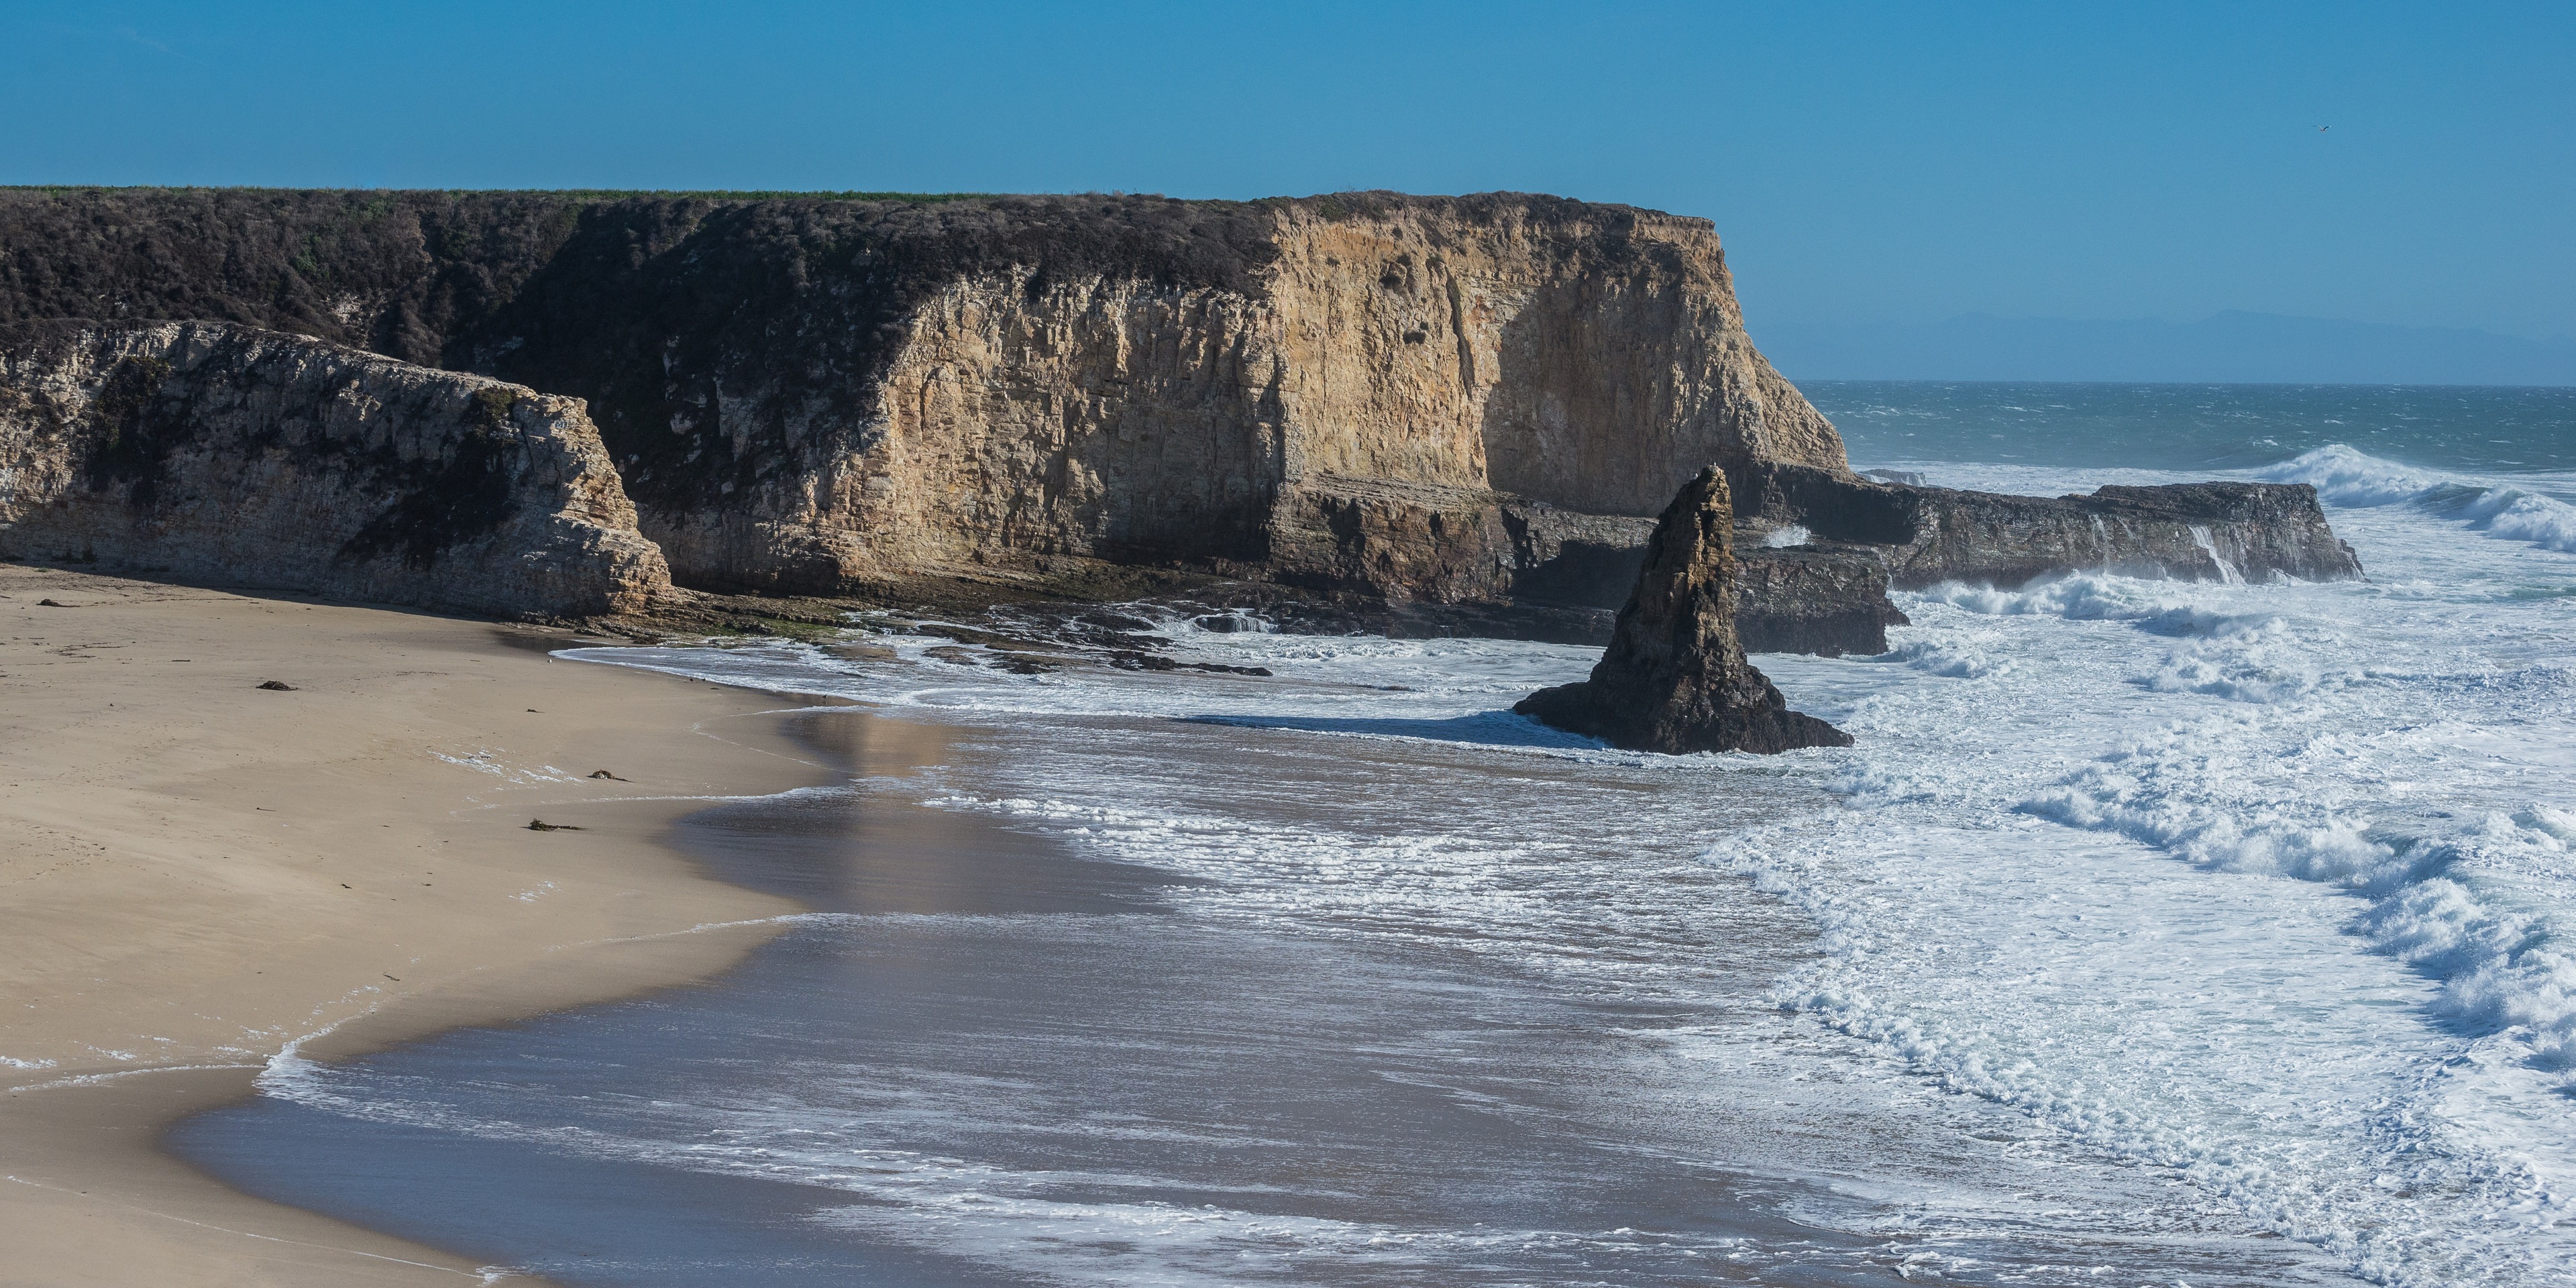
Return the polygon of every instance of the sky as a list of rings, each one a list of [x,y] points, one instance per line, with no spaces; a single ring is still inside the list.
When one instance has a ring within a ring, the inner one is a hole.
[[[1933,323],[1958,316],[2201,319],[2225,309],[2559,339],[2576,326],[2576,4],[2212,4],[862,4],[47,4],[0,0],[0,183],[1150,192],[1232,198],[1370,188],[1423,192],[1540,191],[1706,216],[1718,224],[1753,328]]]

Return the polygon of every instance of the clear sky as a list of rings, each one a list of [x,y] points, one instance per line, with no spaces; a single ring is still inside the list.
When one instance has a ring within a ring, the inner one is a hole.
[[[483,187],[796,188],[999,191],[1125,190],[1226,198],[1377,187],[1423,192],[1535,190],[1704,215],[1718,222],[1754,325],[1930,321],[1959,314],[2191,320],[2226,308],[2550,337],[2576,332],[2576,4],[1560,4],[564,4],[0,3],[0,182]]]

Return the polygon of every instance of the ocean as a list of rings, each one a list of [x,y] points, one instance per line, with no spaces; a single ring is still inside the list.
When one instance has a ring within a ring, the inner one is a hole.
[[[1864,467],[1916,471],[1936,484],[2038,494],[2222,476],[2315,483],[2370,579],[2334,584],[2187,584],[2078,573],[2017,589],[1948,585],[1898,597],[1912,621],[1877,658],[1756,657],[1796,705],[1855,734],[1853,749],[1672,758],[1612,752],[1507,714],[1519,695],[1584,673],[1592,650],[1530,643],[1297,636],[1163,620],[1176,655],[1271,675],[1081,667],[1017,675],[986,650],[896,631],[834,643],[575,650],[561,655],[858,703],[782,707],[846,783],[708,809],[675,838],[719,876],[799,896],[811,910],[739,968],[700,987],[438,1038],[336,1066],[278,1057],[255,1100],[184,1124],[179,1152],[241,1188],[578,1285],[1878,1283],[2556,1285],[2576,1276],[2576,390],[1833,383],[1809,387]]]

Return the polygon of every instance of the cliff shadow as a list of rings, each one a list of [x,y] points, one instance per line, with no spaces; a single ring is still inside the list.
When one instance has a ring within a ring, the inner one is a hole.
[[[1703,462],[1677,438],[1682,400],[1674,375],[1686,310],[1665,274],[1623,264],[1606,266],[1617,276],[1611,284],[1586,280],[1545,284],[1502,326],[1490,356],[1462,353],[1462,373],[1480,356],[1494,364],[1493,385],[1482,410],[1480,430],[1489,487],[1584,513],[1652,516]]]
[[[1626,603],[1647,555],[1643,545],[1619,546],[1590,541],[1564,541],[1555,556],[1527,568],[1513,581],[1513,598],[1539,605],[1617,610]]]

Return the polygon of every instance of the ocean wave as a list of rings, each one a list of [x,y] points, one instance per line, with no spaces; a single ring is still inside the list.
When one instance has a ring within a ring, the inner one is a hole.
[[[2256,473],[2263,481],[2310,483],[2329,504],[2357,508],[2413,503],[2501,539],[2525,541],[2555,551],[2576,553],[2576,507],[2550,496],[2509,485],[2449,477],[2382,460],[2345,445],[2337,444],[2316,449]]]
[[[2310,695],[2322,686],[2361,678],[2357,671],[2328,672],[2306,657],[2214,656],[2196,650],[2172,653],[2142,684],[2151,691],[2169,693],[2195,693],[2234,701],[2266,705],[2289,702]]]
[[[1988,651],[1953,641],[1916,640],[1902,643],[1881,657],[1929,674],[1951,678],[1978,679],[2009,672],[2014,666],[2009,657],[1999,657]]]
[[[1944,582],[1920,592],[1922,598],[1986,616],[2046,616],[2078,621],[2117,621],[2134,623],[2151,633],[2175,636],[2219,637],[2280,630],[2283,623],[2277,611],[2225,612],[2205,607],[2175,583],[2153,582],[2107,573],[2071,573],[2049,578],[2013,590],[1956,582]]]
[[[2366,1076],[2374,1055],[2320,1034],[2307,1001],[2294,993],[2253,1011],[2207,1004],[2227,994],[2205,990],[2225,973],[2273,974],[2284,966],[2228,950],[2239,931],[2217,927],[2208,914],[2241,902],[2226,892],[2147,905],[2112,891],[2016,886],[2010,895],[2025,942],[1987,935],[1968,943],[1922,942],[1949,930],[1955,910],[1939,886],[1889,889],[1885,874],[1937,860],[1902,846],[1855,870],[1850,860],[1886,822],[1861,815],[1839,826],[1837,857],[1781,831],[1782,845],[1733,846],[1710,857],[1805,912],[1818,926],[1826,962],[1781,979],[1776,1000],[1928,1077],[1944,1089],[2010,1107],[2105,1156],[2170,1172],[2278,1234],[2319,1247],[2364,1280],[2407,1288],[2474,1282],[2535,1282],[2523,1219],[2563,1207],[2550,1184],[2523,1161],[2466,1147],[2419,1104],[2353,1105],[2343,1079]],[[2094,962],[2132,954],[2142,942],[2175,964],[2112,1005],[2062,1009],[2060,992],[2080,989]],[[2273,943],[2303,985],[2330,990],[2369,978],[2302,954],[2297,943]],[[1961,954],[1996,968],[1997,995],[1960,985]],[[2485,1228],[2440,1225],[2450,1215],[2421,1202],[2431,1194],[2481,1214]],[[2056,845],[2058,874],[2074,880],[2092,857]],[[2316,860],[2334,863],[2338,839],[2319,837]],[[2344,1003],[2365,1007],[2394,1000],[2376,989]],[[2096,1041],[2106,1046],[2070,1064],[2073,1049]],[[2331,1122],[2336,1136],[2304,1136],[2301,1129]]]
[[[2342,887],[2370,901],[2352,927],[2374,948],[2440,980],[2436,1011],[2477,1035],[2501,1038],[2535,1069],[2561,1073],[2576,1068],[2576,965],[2552,916],[2497,903],[2475,874],[2528,867],[2559,868],[2568,852],[2568,812],[2537,803],[2512,814],[2490,810],[2469,821],[2438,817],[2382,824],[2363,803],[2316,791],[2309,775],[2291,774],[2263,786],[2242,762],[2255,758],[2339,760],[2354,758],[2355,749],[2331,738],[2259,752],[2259,727],[2238,719],[2173,729],[2122,749],[2019,803],[2018,810],[2075,827],[2119,833],[2213,869],[2276,875]]]
[[[1021,678],[926,657],[927,640],[849,667],[849,690],[896,703],[937,701],[955,723],[1044,728],[1018,712],[1066,712],[1080,721],[990,782],[963,771],[914,803],[1047,831],[1090,853],[1195,877],[1170,902],[1200,920],[1378,947],[1427,947],[1650,1005],[1717,995],[1696,974],[1741,962],[1734,941],[1668,856],[1683,838],[1813,919],[1824,956],[1789,970],[1776,996],[1821,1050],[1900,1060],[1931,1083],[2028,1113],[2075,1160],[2108,1157],[2161,1167],[2268,1228],[2332,1251],[2363,1276],[2394,1284],[2550,1281],[2570,1166],[2559,1125],[2576,1060],[2569,959],[2554,903],[2575,880],[2576,808],[2551,794],[2572,684],[2544,612],[2467,584],[2522,554],[2431,517],[2504,522],[2513,500],[2362,458],[2339,485],[2345,498],[2386,495],[2413,505],[2345,516],[2381,582],[2217,587],[2080,573],[2010,590],[1948,584],[1899,599],[1916,621],[1876,660],[1764,659],[1795,704],[1833,713],[1864,739],[1852,756],[1723,767],[1661,758],[1495,756],[1496,694],[1578,676],[1590,654],[1530,645],[1313,638],[1167,624],[1177,644],[1278,672],[1257,685],[1109,672]],[[1253,787],[1234,805],[1151,778],[1155,749],[1236,729],[1406,735],[1372,740],[1270,739],[1229,743],[1290,765],[1406,756],[1403,774],[1352,767],[1331,811]],[[1104,1236],[1160,1211],[1017,1211],[1013,1222]],[[2076,483],[2032,474],[2031,491],[2062,493]],[[1648,796],[1650,780],[1708,790]]]
[[[2374,457],[2346,445],[2332,443],[2257,472],[2262,481],[2309,484],[2330,504],[2358,508],[2412,501],[2441,482],[2438,476]]]
[[[2556,551],[2576,553],[2576,508],[2554,498],[2509,487],[2493,487],[2463,502],[2454,513],[2468,520],[2473,526],[2501,538],[2527,541]]]

